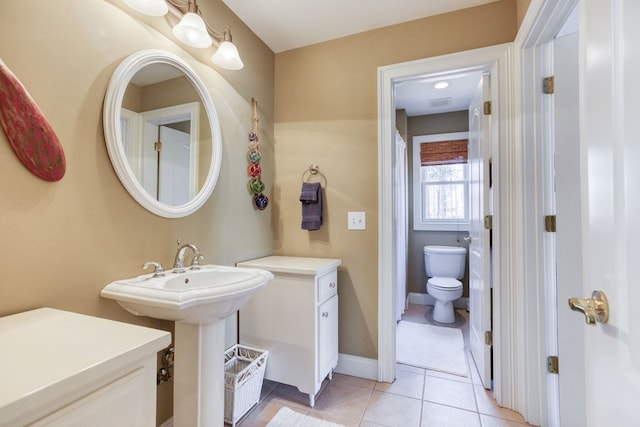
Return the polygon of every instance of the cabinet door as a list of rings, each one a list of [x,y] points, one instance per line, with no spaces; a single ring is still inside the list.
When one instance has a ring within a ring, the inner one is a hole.
[[[338,296],[336,295],[319,306],[318,313],[318,381],[320,381],[337,365],[338,351]]]

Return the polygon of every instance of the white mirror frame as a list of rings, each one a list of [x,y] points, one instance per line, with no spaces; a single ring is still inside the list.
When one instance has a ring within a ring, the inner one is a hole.
[[[142,206],[156,215],[168,218],[178,218],[187,216],[197,211],[208,199],[214,190],[220,172],[222,152],[222,141],[220,125],[213,101],[203,82],[191,67],[182,58],[165,51],[152,49],[136,52],[129,56],[118,66],[110,80],[107,90],[104,103],[103,124],[108,153],[115,171],[121,182],[133,198]],[[122,104],[125,92],[129,83],[136,73],[145,67],[153,64],[165,64],[170,65],[180,70],[193,85],[203,104],[210,124],[212,143],[210,168],[203,186],[193,199],[184,205],[172,206],[161,202],[152,197],[143,187],[136,177],[126,156],[120,126]]]

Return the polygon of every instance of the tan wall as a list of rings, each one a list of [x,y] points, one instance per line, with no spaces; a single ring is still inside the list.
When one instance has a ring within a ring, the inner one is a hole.
[[[517,25],[518,29],[519,29],[525,16],[531,2],[531,0],[516,0],[517,14]]]
[[[276,254],[341,258],[344,263],[339,270],[340,322],[340,352],[370,358],[377,358],[378,268],[378,218],[377,99],[377,68],[381,66],[513,41],[516,33],[516,9],[514,0],[503,0],[475,8],[418,20],[282,53],[276,55],[276,99],[275,148],[276,173],[273,220]],[[316,163],[327,178],[326,192],[325,223],[320,231],[301,231],[299,194],[302,174],[311,163]],[[347,211],[366,211],[367,231],[347,231]]]
[[[274,171],[273,144],[273,104],[274,54],[218,0],[202,0],[198,2],[208,20],[216,29],[230,25],[246,67],[238,72],[218,71],[208,62],[213,50],[202,53],[185,50],[174,41],[163,17],[139,19],[135,12],[127,10],[120,0],[106,1],[62,0],[47,2],[36,0],[3,0],[0,5],[0,57],[25,85],[51,123],[64,148],[67,161],[67,174],[57,183],[45,182],[28,172],[13,153],[4,133],[0,131],[0,213],[2,276],[0,283],[0,316],[46,306],[170,330],[172,323],[137,317],[128,314],[113,301],[99,298],[99,290],[112,280],[142,274],[141,264],[152,259],[170,265],[174,256],[176,239],[197,244],[206,256],[205,262],[231,265],[238,261],[273,253],[272,207],[263,212],[254,210],[247,190],[246,159],[247,135],[252,126],[251,97],[258,99],[264,176],[270,197]],[[203,79],[213,98],[221,122],[223,141],[223,164],[218,185],[213,195],[200,211],[184,219],[165,219],[146,211],[131,198],[118,180],[108,157],[102,127],[102,105],[108,82],[117,65],[132,52],[149,48],[165,49],[184,58]],[[159,386],[158,423],[172,415],[170,383]]]

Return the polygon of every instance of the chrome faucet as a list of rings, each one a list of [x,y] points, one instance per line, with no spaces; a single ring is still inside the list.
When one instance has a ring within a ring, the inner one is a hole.
[[[191,249],[193,251],[194,255],[192,266],[195,269],[199,268],[199,260],[205,257],[203,256],[195,245],[190,243],[188,243],[179,247],[175,257],[174,266],[174,273],[185,273],[184,263],[184,259],[185,253],[187,249]]]

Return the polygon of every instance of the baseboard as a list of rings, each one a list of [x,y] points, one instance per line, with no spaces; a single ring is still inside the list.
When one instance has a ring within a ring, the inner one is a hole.
[[[378,364],[377,360],[341,353],[338,358],[338,363],[334,371],[337,373],[378,381]]]
[[[428,294],[424,293],[415,293],[411,292],[408,297],[408,301],[412,304],[429,305],[434,305],[434,300],[432,296]],[[456,309],[466,309],[469,301],[469,297],[462,297],[456,300],[455,300],[453,304]]]
[[[160,425],[159,427],[173,427],[173,417],[170,418],[161,424]]]

